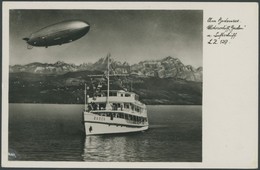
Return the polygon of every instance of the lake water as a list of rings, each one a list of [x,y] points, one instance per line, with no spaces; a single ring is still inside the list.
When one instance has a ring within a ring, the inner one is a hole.
[[[142,132],[127,134],[92,136],[85,137],[83,126],[81,122],[81,113],[83,109],[83,105],[69,105],[47,104],[9,104],[9,152],[15,153],[16,157],[9,157],[10,160],[37,161],[78,161],[131,162],[202,162],[202,106],[148,106],[149,130]]]

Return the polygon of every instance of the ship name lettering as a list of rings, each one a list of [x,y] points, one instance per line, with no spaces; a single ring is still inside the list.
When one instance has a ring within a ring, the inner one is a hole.
[[[98,120],[105,121],[105,118],[101,117],[94,117],[94,120]]]

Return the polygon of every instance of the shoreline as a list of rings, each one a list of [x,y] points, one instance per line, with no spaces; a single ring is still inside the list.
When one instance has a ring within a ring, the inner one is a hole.
[[[51,105],[80,105],[84,106],[84,102],[83,104],[79,103],[28,103],[30,102],[26,103],[21,103],[23,102],[17,103],[12,103],[14,102],[10,103],[10,102],[7,104],[44,104],[48,105],[46,104]],[[202,106],[202,104],[163,104],[159,103],[161,104],[144,104],[150,106],[154,105],[159,106]]]

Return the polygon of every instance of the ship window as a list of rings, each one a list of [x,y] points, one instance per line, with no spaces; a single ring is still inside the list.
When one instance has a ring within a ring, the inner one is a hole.
[[[123,97],[123,94],[121,94],[121,97]]]
[[[117,110],[118,109],[118,105],[115,103],[113,103],[112,108],[113,106],[113,110]]]
[[[113,92],[110,92],[109,96],[117,96],[117,93]]]
[[[124,105],[124,109],[125,108],[129,109],[129,104],[125,103]]]
[[[134,105],[131,104],[131,109],[134,110]]]
[[[125,97],[130,97],[131,95],[127,93],[126,92]]]

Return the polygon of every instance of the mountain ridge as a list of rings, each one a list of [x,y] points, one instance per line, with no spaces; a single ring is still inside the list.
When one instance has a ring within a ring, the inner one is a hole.
[[[170,78],[182,79],[184,80],[191,81],[202,82],[203,68],[201,67],[196,68],[191,65],[184,65],[180,59],[169,56],[165,57],[166,58],[155,60],[150,60],[140,61],[139,63],[131,65],[126,62],[117,61],[111,58],[110,65],[112,69],[113,73],[120,74],[128,74],[137,76],[142,77]],[[69,64],[62,61],[58,61],[54,63],[45,63],[35,62],[23,65],[17,65],[9,66],[9,72],[12,73],[23,72],[27,72],[37,74],[58,74],[56,75],[64,74],[70,72],[74,72],[87,70],[94,71],[106,71],[107,67],[106,58],[102,56],[99,60],[94,63],[83,63],[78,65],[74,64]]]

